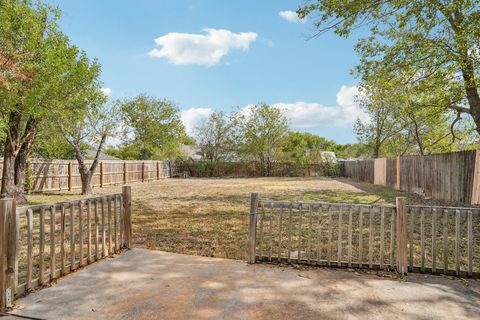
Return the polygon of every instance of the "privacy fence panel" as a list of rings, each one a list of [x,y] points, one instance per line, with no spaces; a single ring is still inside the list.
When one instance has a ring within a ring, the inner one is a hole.
[[[0,249],[1,258],[0,262],[2,276],[0,281],[2,301],[2,309],[11,305],[14,297],[28,292],[51,282],[79,268],[97,261],[117,252],[125,247],[130,247],[131,243],[130,195],[130,187],[124,187],[123,193],[47,205],[32,206],[15,209],[14,199],[0,199],[0,228],[9,228],[9,234],[2,234],[2,243],[9,243],[9,250]],[[6,226],[4,217],[11,217],[12,224]],[[12,284],[3,280],[9,277],[11,269]],[[8,265],[13,266],[10,270]]]
[[[380,160],[386,162],[386,169],[378,164],[380,159],[370,160],[344,161],[344,176],[355,180],[385,185],[399,190],[417,193],[431,198],[468,204],[480,204],[480,155],[479,150],[440,154],[422,156],[405,156]],[[377,166],[371,167],[372,161],[377,161]],[[386,180],[382,179],[386,171]]]
[[[348,177],[353,179],[359,181],[374,183],[374,176],[375,162],[372,158],[367,160],[355,161],[344,161],[344,173],[345,177]]]
[[[249,238],[250,244],[249,261],[296,263],[324,266],[376,269],[389,269],[398,268],[398,255],[401,250],[407,258],[405,262],[409,272],[424,272],[428,273],[478,277],[480,270],[480,227],[480,208],[461,208],[406,206],[404,228],[398,228],[402,222],[397,207],[388,205],[370,205],[327,203],[310,203],[261,200],[252,205]],[[398,247],[401,236],[405,241],[405,247]]]
[[[119,161],[113,160],[111,161],[100,161],[92,179],[92,183],[94,187],[102,187],[112,185],[123,184],[131,182],[143,182],[157,180],[172,177],[172,165],[170,161]],[[62,190],[70,190],[80,189],[82,185],[79,170],[79,164],[75,161],[67,161],[61,160],[43,161],[33,160],[28,162],[27,166],[31,181],[29,189],[32,192]],[[91,165],[92,161],[86,161],[87,166]]]

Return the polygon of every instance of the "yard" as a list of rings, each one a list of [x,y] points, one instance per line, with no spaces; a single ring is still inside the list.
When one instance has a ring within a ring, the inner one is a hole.
[[[132,185],[133,206],[133,234],[135,247],[195,255],[243,260],[246,259],[247,217],[251,192],[259,192],[261,197],[276,200],[293,200],[375,204],[382,203],[394,204],[396,196],[407,196],[409,204],[420,203],[438,204],[433,201],[427,201],[412,195],[394,191],[388,188],[364,183],[353,182],[346,179],[312,178],[258,178],[256,179],[166,179],[158,181]],[[80,194],[60,193],[30,195],[29,199],[32,204],[51,203],[69,199],[81,198]],[[118,193],[121,186],[95,189],[100,194]]]

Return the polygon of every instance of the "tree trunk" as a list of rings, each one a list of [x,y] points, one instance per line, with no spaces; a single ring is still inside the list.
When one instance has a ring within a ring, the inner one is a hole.
[[[82,195],[88,195],[93,194],[93,188],[91,182],[94,174],[98,165],[100,155],[106,140],[106,134],[104,134],[101,139],[93,162],[91,166],[87,170],[84,157],[81,151],[81,141],[77,139],[74,143],[69,141],[74,148],[77,161],[79,165],[79,171],[82,183]]]
[[[26,170],[28,157],[32,148],[33,144],[36,134],[36,124],[29,122],[27,125],[27,130],[34,130],[35,133],[28,136],[22,144],[16,157],[14,166],[15,166],[15,174],[14,178],[17,189],[18,194],[24,194],[25,191],[27,191],[25,187],[26,179]]]
[[[475,69],[472,61],[469,57],[469,53],[465,50],[463,53],[463,59],[461,59],[464,66],[462,69],[462,75],[464,82],[464,86],[471,115],[475,123],[477,132],[480,136],[480,97],[475,77]]]
[[[21,114],[17,112],[11,112],[9,116],[7,134],[4,145],[3,168],[2,174],[1,195],[2,198],[17,198],[17,189],[15,183],[15,160],[19,150],[18,144],[19,142],[19,134],[21,119]],[[20,197],[17,201],[21,203],[27,200]]]
[[[93,190],[92,183],[91,183],[93,175],[91,171],[89,170],[79,170],[80,172],[80,176],[82,184],[82,190],[81,188],[82,195],[89,195],[93,194]],[[86,169],[85,166],[84,169]]]

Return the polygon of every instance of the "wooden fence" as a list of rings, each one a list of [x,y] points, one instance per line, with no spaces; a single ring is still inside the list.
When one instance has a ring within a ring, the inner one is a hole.
[[[248,261],[253,264],[257,261],[295,263],[325,266],[376,269],[397,269],[400,273],[419,272],[476,277],[480,277],[480,208],[431,207],[423,206],[407,206],[404,198],[397,198],[397,205],[371,205],[328,203],[311,203],[258,200],[258,194],[252,194],[251,207],[249,219]]]
[[[196,177],[226,177],[233,178],[256,177],[272,176],[273,177],[292,177],[305,176],[309,177],[326,176],[340,176],[339,165],[332,162],[305,164],[298,164],[290,162],[273,162],[268,170],[259,162],[255,161],[233,162],[223,162],[213,163],[206,161],[184,161],[178,164],[178,170],[185,173],[189,176]]]
[[[39,205],[15,209],[14,199],[0,199],[0,265],[1,309],[12,306],[14,298],[51,282],[79,268],[97,261],[120,250],[131,246],[131,190],[129,186],[124,186],[122,193],[48,205]]]
[[[102,187],[111,185],[124,184],[135,182],[144,182],[162,179],[171,177],[175,166],[169,161],[138,161],[134,160],[126,161],[113,161],[100,161],[92,180],[93,187]],[[32,173],[31,182],[29,188],[31,192],[68,190],[81,189],[81,181],[77,161],[53,160],[49,161],[37,160],[32,160],[27,163],[28,171]],[[91,165],[92,161],[86,161],[87,165]],[[0,164],[0,174],[2,166]]]
[[[394,158],[387,158],[352,161],[344,161],[344,176],[357,180],[391,187],[402,191],[413,192],[436,199],[475,205],[480,203],[480,150],[474,150],[443,154],[439,154],[423,156],[405,156]]]

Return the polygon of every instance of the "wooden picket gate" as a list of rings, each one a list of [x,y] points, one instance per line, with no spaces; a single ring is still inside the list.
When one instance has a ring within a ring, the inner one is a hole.
[[[323,266],[376,269],[394,269],[403,274],[410,272],[420,272],[461,276],[479,277],[480,273],[480,208],[431,207],[427,206],[407,206],[404,198],[397,198],[396,206],[329,203],[285,202],[281,201],[259,200],[257,194],[253,193],[251,199],[251,208],[249,218],[248,263],[254,263],[258,261],[265,262],[297,263]]]
[[[40,205],[16,208],[14,199],[0,199],[0,282],[1,310],[11,307],[16,296],[27,293],[75,270],[118,252],[124,248],[130,248],[132,241],[131,214],[131,190],[130,186],[124,186],[121,193],[47,205]]]

